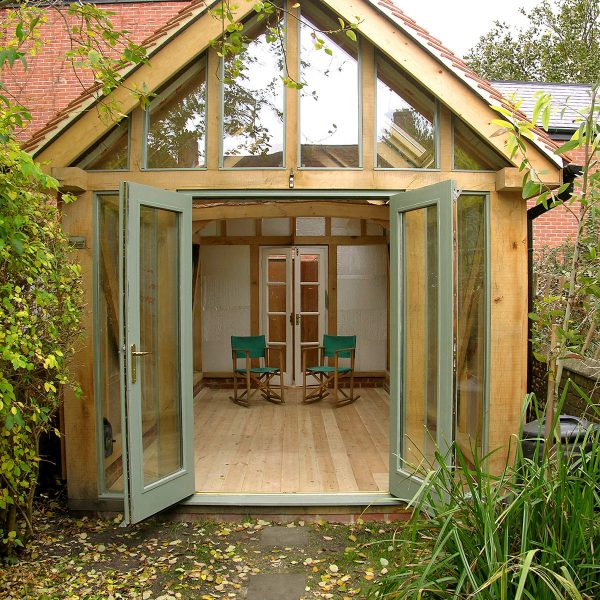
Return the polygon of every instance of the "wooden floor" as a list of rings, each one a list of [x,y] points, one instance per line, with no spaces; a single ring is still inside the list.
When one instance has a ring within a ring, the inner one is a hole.
[[[196,490],[204,492],[248,493],[320,493],[388,491],[389,413],[389,396],[381,389],[364,388],[359,390],[360,398],[352,405],[334,409],[327,399],[311,405],[302,405],[301,388],[286,388],[286,405],[274,405],[255,396],[248,409],[235,404],[230,400],[231,390],[212,390],[204,388],[195,397]]]

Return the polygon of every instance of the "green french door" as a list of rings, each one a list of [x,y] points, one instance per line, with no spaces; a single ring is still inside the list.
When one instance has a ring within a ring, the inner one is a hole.
[[[453,216],[456,191],[452,181],[442,183],[395,195],[390,200],[391,237],[390,242],[391,325],[390,348],[391,441],[390,446],[390,494],[409,501],[420,491],[426,473],[436,466],[436,447],[447,462],[452,460],[448,450],[453,440],[453,404],[454,332],[454,233]]]
[[[184,195],[125,182],[121,189],[120,207],[121,219],[121,296],[123,327],[121,334],[122,406],[124,441],[124,463],[125,523],[136,523],[194,493],[195,488],[193,434],[191,308],[191,202]]]

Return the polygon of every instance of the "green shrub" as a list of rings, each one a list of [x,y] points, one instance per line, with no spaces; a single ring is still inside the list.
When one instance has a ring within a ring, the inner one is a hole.
[[[554,598],[590,599],[600,597],[600,446],[597,432],[589,432],[580,446],[593,442],[591,451],[575,458],[567,454],[559,443],[548,453],[537,451],[534,459],[525,458],[518,446],[513,462],[497,477],[487,473],[484,460],[476,459],[474,467],[470,466],[458,447],[454,448],[456,469],[444,466],[443,456],[436,457],[440,465],[419,501],[410,525],[409,547],[398,547],[396,565],[368,594],[368,598],[470,598],[484,600],[542,600]]]
[[[8,109],[0,113],[0,134],[3,144],[0,154],[0,555],[12,554],[32,530],[32,504],[37,481],[39,462],[38,444],[41,434],[54,430],[53,419],[59,405],[62,390],[69,382],[67,364],[75,338],[79,332],[79,318],[82,299],[79,267],[74,263],[68,241],[61,230],[53,191],[57,190],[57,181],[46,176],[10,135],[10,127],[5,123],[16,115]]]

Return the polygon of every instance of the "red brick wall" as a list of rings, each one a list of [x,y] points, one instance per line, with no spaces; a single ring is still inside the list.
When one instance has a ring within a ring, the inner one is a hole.
[[[64,59],[64,53],[69,49],[69,42],[64,22],[57,12],[48,10],[48,23],[41,28],[41,35],[45,48],[36,56],[28,58],[29,67],[26,71],[18,66],[4,74],[5,83],[12,94],[32,112],[32,121],[23,137],[27,138],[43,126],[61,109],[81,94],[84,88],[93,82],[89,72],[74,73],[71,67]],[[140,2],[117,4],[103,4],[99,7],[116,13],[111,17],[115,29],[126,29],[131,32],[131,36],[138,44],[190,3],[178,1],[165,2]]]
[[[545,246],[554,247],[558,246],[570,239],[574,240],[577,230],[577,223],[573,213],[578,211],[578,205],[572,204],[565,206],[559,206],[551,210],[534,220],[533,233],[535,249],[540,249]],[[584,161],[583,150],[570,153],[573,159],[573,163],[581,165]],[[527,206],[532,206],[536,202],[530,201]]]

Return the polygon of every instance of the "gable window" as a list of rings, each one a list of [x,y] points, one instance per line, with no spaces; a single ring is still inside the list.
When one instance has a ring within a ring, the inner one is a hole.
[[[72,165],[88,171],[115,170],[128,170],[129,166],[129,126],[130,118],[126,117],[87,152]]]
[[[492,171],[496,171],[511,166],[509,162],[501,156],[458,117],[453,116],[453,169],[458,170],[479,171],[477,170]]]
[[[410,169],[438,168],[437,132],[437,103],[434,97],[420,87],[414,79],[379,55],[377,59],[377,152],[376,167],[385,169],[404,168]]]
[[[148,169],[179,169],[200,168],[206,166],[206,61],[203,57],[163,90],[151,103],[146,113],[146,141],[144,149],[144,167]]]
[[[300,51],[301,81],[306,84],[300,92],[300,129],[301,135],[300,166],[316,168],[357,168],[361,166],[360,147],[359,68],[359,45],[344,34],[325,34],[320,31],[339,29],[338,24],[315,10],[315,17],[302,14],[300,28]],[[320,41],[324,42],[323,48]]]
[[[284,70],[284,21],[279,20],[272,23],[252,20],[245,28],[244,35],[251,38],[240,55],[226,59],[223,68],[223,151],[222,166],[226,168],[280,168],[284,166],[284,86],[280,75]]]

